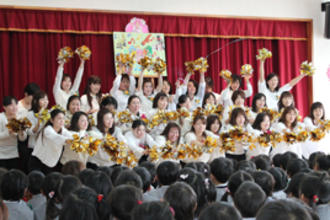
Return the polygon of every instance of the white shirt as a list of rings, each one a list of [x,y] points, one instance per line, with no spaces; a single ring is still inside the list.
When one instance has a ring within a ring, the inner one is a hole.
[[[286,91],[289,91],[293,88],[288,84],[286,84],[283,86],[277,91],[272,92],[267,88],[266,81],[261,82],[263,83],[258,82],[258,89],[259,93],[263,93],[266,97],[266,103],[268,108],[274,110],[278,111],[278,102],[280,97],[282,93]]]
[[[1,113],[0,114],[0,159],[10,159],[17,158],[19,157],[18,153],[17,144],[17,136],[13,134],[9,134],[8,128],[5,126],[9,123],[8,122],[7,118],[4,112],[3,112]]]
[[[88,99],[86,94],[85,93],[82,97],[81,95],[81,105],[80,109],[81,111],[86,112],[91,111],[89,110],[94,109],[99,110],[100,108],[100,107],[97,97],[95,95],[91,95],[92,99],[92,109],[90,106],[88,102]],[[97,111],[93,113],[93,115],[95,123],[97,123],[97,115],[98,111]]]
[[[33,149],[35,145],[36,141],[37,134],[38,134],[43,127],[44,125],[45,124],[41,122],[38,129],[36,133],[33,132],[34,127],[35,127],[38,122],[39,119],[36,116],[35,118],[35,113],[31,110],[30,112],[29,110],[27,117],[29,121],[30,121],[32,125],[31,128],[27,129],[27,133],[29,136],[28,144],[28,148],[32,148]]]
[[[42,163],[49,167],[54,167],[59,161],[63,151],[63,144],[64,146],[66,140],[71,139],[72,139],[72,134],[67,129],[63,127],[62,130],[61,134],[57,133],[52,126],[48,125],[43,131],[43,133],[40,133],[36,141],[36,144],[32,153],[32,155],[37,157]]]
[[[22,103],[22,100],[20,100],[17,105],[18,110],[17,111],[17,118],[20,119],[27,117],[27,115],[29,111],[29,110],[24,107]]]
[[[141,109],[143,112],[147,112],[151,109],[152,109],[153,102],[155,95],[155,93],[153,93],[149,96],[148,97],[144,95],[142,91],[137,91],[136,94],[140,98],[141,102]]]
[[[198,91],[196,95],[193,98],[193,100],[191,100],[191,106],[190,111],[192,111],[196,109],[198,107],[202,107],[202,103],[204,98],[205,93],[206,83],[204,82],[205,83],[200,82],[198,87]],[[187,86],[185,85],[180,86],[182,87],[180,91],[184,94],[187,92]]]
[[[232,95],[234,91],[232,90],[231,89],[229,85],[228,87],[221,92],[220,97],[220,103],[216,103],[218,104],[222,104],[225,109],[227,107],[233,105],[232,99]],[[250,82],[248,82],[247,85],[247,90],[243,90],[244,94],[245,94],[245,98],[247,98],[251,96],[253,92],[253,90],[252,86]]]
[[[72,95],[77,94],[79,93],[79,89],[84,70],[84,66],[82,65],[80,65],[78,70],[73,84],[71,89],[70,89],[68,93],[63,90],[62,89],[61,87],[63,75],[63,70],[64,70],[63,66],[60,65],[57,70],[57,72],[54,85],[53,88],[53,93],[55,100],[56,104],[60,105],[63,109],[66,109],[67,104],[68,100]]]
[[[120,75],[117,75],[113,83],[113,86],[110,91],[111,96],[112,96],[117,100],[118,106],[117,111],[122,111],[126,109],[128,102],[128,100],[129,96],[134,94],[135,92],[135,87],[136,81],[134,76],[130,75],[129,78],[130,85],[129,86],[128,94],[125,94],[124,91],[120,90],[119,89],[122,77],[121,73]]]
[[[261,155],[265,155],[269,156],[270,148],[271,150],[271,145],[269,144],[266,146],[261,146],[257,141],[254,145],[256,146],[252,149],[250,147],[247,149],[246,156],[247,159],[252,159],[254,157],[263,154]],[[259,130],[255,129],[254,130],[251,126],[250,134],[255,135],[253,136],[258,137],[263,134],[263,132]]]
[[[139,139],[135,137],[132,131],[128,131],[125,135],[125,138],[127,142],[128,146],[133,152],[137,158],[140,158],[145,150],[144,148],[140,147],[140,145],[148,145],[151,149],[153,146],[157,146],[157,144],[154,140],[149,134],[145,133],[145,135],[143,138]]]

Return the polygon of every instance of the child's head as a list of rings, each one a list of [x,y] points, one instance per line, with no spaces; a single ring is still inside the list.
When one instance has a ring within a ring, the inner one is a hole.
[[[204,97],[202,105],[203,109],[204,108],[208,105],[216,105],[216,99],[215,95],[211,92],[209,92],[205,94]]]
[[[151,202],[147,202],[135,207],[132,213],[132,220],[150,220],[154,219],[161,220],[174,220],[174,212],[167,202],[155,201]]]
[[[75,131],[77,132],[81,131],[85,131],[89,129],[89,124],[88,115],[84,112],[79,111],[74,113],[71,119],[69,130]]]
[[[227,158],[220,157],[213,160],[210,165],[211,171],[211,178],[214,182],[215,184],[220,183],[226,183],[234,171],[234,166],[232,160],[231,160]]]
[[[117,100],[113,97],[111,96],[107,96],[104,98],[102,98],[102,100],[100,104],[100,108],[105,108],[109,110],[110,111],[116,111],[116,110],[118,106]]]
[[[161,135],[165,136],[166,140],[171,142],[171,144],[175,144],[178,145],[180,141],[181,133],[181,129],[179,125],[174,122],[169,122],[165,128]]]
[[[258,93],[256,94],[255,94],[252,101],[252,105],[251,107],[253,112],[258,113],[258,111],[266,106],[266,96],[262,93]]]
[[[144,137],[146,133],[146,126],[145,122],[139,119],[135,120],[134,120],[132,124],[132,130],[133,134],[136,138],[140,139]]]
[[[86,182],[91,176],[95,171],[89,168],[82,170],[79,174],[78,176],[81,182],[85,185]]]
[[[191,102],[188,96],[186,95],[181,95],[178,100],[177,109],[179,109],[183,107],[187,109],[188,111],[191,107]]]
[[[74,191],[81,187],[82,185],[82,184],[78,177],[70,175],[65,175],[63,178],[63,183],[60,189],[60,193],[62,197],[63,201]]]
[[[40,90],[40,89],[39,85],[33,82],[32,83],[28,83],[25,87],[24,90],[24,94],[25,98],[23,99],[28,99],[26,100],[30,103],[32,102],[33,96],[36,92]]]
[[[129,89],[130,81],[129,76],[126,74],[122,74],[121,82],[120,83],[119,90],[123,91],[127,91]]]
[[[156,109],[164,110],[167,109],[168,103],[168,97],[165,93],[161,92],[158,92],[153,101],[153,105],[152,107]]]
[[[244,106],[245,99],[245,95],[244,91],[240,90],[235,90],[237,91],[234,91],[231,98],[234,105],[240,106]]]
[[[269,171],[272,175],[274,179],[275,183],[274,188],[274,192],[279,192],[277,191],[283,190],[287,187],[288,179],[288,178],[284,170],[278,167],[274,167],[269,170]]]
[[[18,110],[17,103],[17,99],[15,97],[11,96],[5,96],[3,99],[3,106],[4,110],[7,115],[16,116],[16,114]]]
[[[144,167],[140,166],[137,166],[133,168],[133,171],[137,174],[138,174],[142,181],[142,188],[144,193],[148,191],[150,188],[152,182],[152,178],[151,175],[148,170]]]
[[[76,95],[73,95],[69,97],[66,108],[67,108],[67,109],[71,114],[75,114],[73,113],[80,111],[81,101],[80,102],[80,97]]]
[[[67,175],[69,175],[78,176],[82,170],[83,171],[86,167],[85,164],[80,161],[75,160],[71,160],[67,162],[63,165],[63,166],[61,170],[62,174]]]
[[[179,165],[174,162],[170,161],[164,161],[159,164],[156,171],[157,177],[158,180],[161,185],[169,185],[175,182],[177,179],[179,172]]]
[[[193,96],[197,94],[198,90],[198,83],[194,80],[190,79],[187,86],[187,95],[189,96]]]
[[[293,159],[288,161],[286,171],[289,177],[291,177],[295,175],[297,173],[301,172],[305,170],[308,170],[308,163],[301,159]]]
[[[240,212],[241,214],[244,218],[248,218],[255,217],[257,214],[258,210],[262,207],[265,202],[266,199],[266,195],[260,186],[255,183],[250,181],[245,181],[247,182],[242,183],[237,190],[234,196],[234,201],[235,205]]]
[[[116,179],[115,183],[114,184],[115,186],[124,185],[131,185],[142,190],[143,188],[143,183],[141,178],[137,173],[132,170],[125,170],[120,173]]]
[[[113,187],[111,180],[106,174],[100,171],[94,171],[90,176],[83,184],[95,190],[96,193],[104,196],[105,199],[111,191],[112,191]]]
[[[141,102],[140,98],[136,95],[131,95],[128,100],[128,108],[130,111],[131,112],[136,114],[137,113],[140,111],[141,103]]]
[[[271,91],[278,91],[279,89],[279,79],[278,75],[274,73],[269,73],[271,74],[267,75],[266,80],[266,84],[267,88]]]
[[[318,157],[317,158],[316,163],[316,167],[314,167],[318,170],[329,171],[330,167],[330,155],[323,155]]]
[[[247,173],[252,174],[255,170],[256,172],[256,166],[254,162],[250,160],[243,160],[239,161],[236,165],[236,169],[242,171],[249,172]]]
[[[47,94],[44,91],[40,90],[33,95],[32,106],[31,110],[35,113],[37,113],[42,109],[46,109],[48,105],[49,102]]]
[[[281,167],[284,170],[286,170],[288,162],[291,160],[299,158],[297,154],[293,152],[288,151],[283,154],[279,154],[278,158],[274,158],[276,155],[273,157],[273,163],[276,167],[277,165],[276,166],[277,162],[279,166],[277,167]],[[275,165],[275,161],[274,159],[278,160],[277,161]]]
[[[275,181],[272,175],[267,171],[257,171],[252,174],[254,180],[263,190],[267,197],[271,197],[272,195],[275,183]]]
[[[315,152],[311,154],[310,155],[308,159],[309,168],[311,169],[315,169],[317,164],[317,161],[318,157],[326,155],[325,154],[325,153],[320,151],[316,151],[318,152]]]
[[[271,121],[270,117],[267,113],[263,112],[261,113],[259,113],[256,118],[252,126],[255,129],[259,130],[263,132],[267,132],[269,129],[271,125]]]
[[[245,111],[241,108],[234,108],[231,113],[230,115],[230,119],[229,123],[233,126],[243,127],[244,126],[248,123],[247,117]]]
[[[36,195],[41,193],[41,187],[44,180],[45,176],[42,172],[35,170],[33,171],[31,171],[28,175],[28,190],[32,195]]]
[[[310,111],[310,115],[309,115],[312,120],[324,120],[325,118],[325,112],[323,104],[320,102],[314,102],[311,106]]]
[[[207,121],[206,130],[208,130],[214,133],[215,134],[219,134],[219,132],[222,126],[222,124],[220,120],[218,115],[212,114],[211,114],[207,117]]]
[[[253,161],[255,163],[257,171],[258,170],[264,170],[268,171],[271,167],[271,162],[270,158],[266,155],[262,154],[259,155],[254,157],[250,160]]]
[[[47,200],[51,199],[59,189],[63,182],[63,177],[61,173],[56,172],[52,172],[45,177],[41,187],[42,193],[46,196]]]
[[[237,171],[231,175],[228,181],[228,188],[230,192],[230,193],[233,197],[234,195],[236,192],[236,191],[241,184],[246,181],[254,181],[253,177],[248,173],[244,171]]]
[[[97,127],[99,130],[100,131],[105,134],[106,133],[113,134],[114,130],[115,132],[114,116],[112,112],[107,109],[102,109],[98,112],[97,117]]]
[[[241,85],[241,80],[242,80],[240,76],[236,74],[232,74],[231,77],[230,85],[230,89],[233,91],[235,91],[239,89]]]
[[[293,129],[297,124],[297,112],[295,108],[293,107],[286,107],[283,112],[279,120],[279,121],[283,123],[287,126],[291,126]]]
[[[26,190],[28,186],[28,179],[26,175],[21,171],[19,170],[13,169],[4,174],[2,178],[1,187],[1,195],[4,200],[14,201],[18,201],[22,199]]]
[[[154,89],[154,86],[152,80],[149,78],[145,78],[143,81],[142,87],[143,91],[143,94],[148,97],[149,96],[151,95]]]
[[[173,184],[166,190],[166,191],[164,195],[164,200],[168,202],[175,212],[175,219],[178,220],[193,220],[195,211],[197,206],[197,198],[196,194],[192,188],[192,187],[187,184],[187,183],[182,182],[178,182]]]
[[[260,209],[257,215],[256,220],[276,220],[280,219],[291,220],[312,220],[312,217],[304,207],[304,206],[294,201],[288,200],[275,200],[277,201],[273,201],[269,202],[264,206]]]
[[[130,220],[131,218],[131,214],[134,208],[138,206],[142,201],[143,197],[142,192],[141,190],[133,186],[129,185],[121,185],[116,187],[115,187],[111,192],[107,201],[108,205],[111,210],[114,217],[119,220]]]
[[[286,91],[287,92],[283,92],[280,97],[278,104],[278,108],[279,112],[284,108],[289,107],[295,107],[294,98],[292,94],[290,92]]]
[[[232,206],[227,203],[223,202],[215,202],[217,203],[213,203],[204,209],[201,213],[199,217],[199,220],[214,220],[218,219],[225,220],[241,220],[241,216],[239,212]]]
[[[184,167],[189,167],[203,174],[205,178],[209,178],[210,176],[210,166],[206,163],[202,162],[198,162],[198,161],[196,162],[191,162],[185,165]]]
[[[205,132],[206,126],[206,117],[203,115],[197,115],[194,119],[192,123],[191,131],[192,131],[196,134],[201,134]]]
[[[149,171],[149,172],[151,176],[151,184],[155,187],[157,183],[155,179],[157,178],[155,178],[156,176],[156,168],[155,164],[149,161],[145,161],[140,164],[138,165],[145,168]]]
[[[301,172],[296,174],[291,178],[291,179],[288,185],[288,186],[285,191],[288,197],[292,197],[299,198],[299,187],[300,183],[309,175],[306,173]]]

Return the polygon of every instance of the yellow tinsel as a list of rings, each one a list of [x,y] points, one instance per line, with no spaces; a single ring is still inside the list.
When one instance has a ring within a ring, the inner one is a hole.
[[[190,116],[190,112],[185,109],[181,109],[183,108],[177,110],[177,111],[179,115],[179,117],[181,117],[185,118]]]
[[[76,134],[73,134],[73,138],[72,140],[68,140],[68,144],[70,145],[70,149],[75,152],[78,153],[87,153],[91,156],[95,155],[98,149],[98,147],[101,143],[103,141],[99,140],[94,140],[94,138],[90,136],[80,137]]]
[[[271,58],[272,56],[272,52],[265,48],[260,49],[258,51],[258,55],[256,56],[257,60],[266,60],[267,58]]]
[[[95,126],[96,125],[95,120],[93,114],[88,114],[88,119],[90,127],[91,126]]]
[[[222,143],[222,145],[220,149],[220,152],[225,152],[229,151],[234,152],[236,150],[235,143],[234,139],[231,136],[227,131],[226,133],[222,133],[220,137],[221,137]]]
[[[204,144],[203,151],[208,153],[212,153],[214,150],[218,145],[218,143],[216,139],[209,136],[208,135],[204,142]]]
[[[231,81],[232,77],[231,78],[232,74],[231,71],[226,69],[227,70],[221,70],[220,74],[219,72],[220,77],[224,78],[226,81]]]
[[[47,122],[50,118],[51,117],[48,109],[42,109],[39,113],[35,113],[35,117],[38,118],[40,123],[42,123]]]
[[[20,119],[22,120],[14,119],[9,120],[8,124],[6,126],[8,129],[12,131],[17,133],[17,132],[21,130],[25,130],[29,128],[31,128],[32,125],[30,121],[25,117],[26,118]]]
[[[283,135],[283,141],[289,144],[293,144],[297,142],[297,134],[293,132],[285,132]]]
[[[153,64],[152,63],[151,57],[150,59],[148,56],[147,56],[146,56],[142,58],[138,61],[138,64],[142,66],[142,69],[146,69]]]
[[[195,66],[194,61],[188,61],[184,63],[186,67],[186,71],[189,73],[194,74],[194,72]]]
[[[300,66],[300,72],[302,75],[313,76],[315,72],[315,68],[311,62],[309,64],[308,61],[304,61]]]
[[[160,58],[158,56],[153,64],[153,70],[160,75],[161,74],[166,70],[166,63]]]
[[[310,140],[315,142],[318,141],[319,141],[325,137],[325,133],[323,129],[319,128],[317,128],[313,130],[310,133]]]
[[[263,113],[261,112],[267,113],[270,117],[271,122],[272,122],[278,118],[279,118],[281,114],[278,112],[274,110],[270,109],[266,107],[259,109],[258,113]]]
[[[133,66],[135,62],[134,58],[135,58],[136,53],[135,51],[129,54],[122,54],[124,53],[119,54],[116,56],[116,60],[118,65],[120,64],[126,66],[131,67]]]
[[[69,59],[73,57],[73,52],[71,48],[67,46],[65,47],[60,49],[59,53],[58,54],[57,60],[59,61],[63,61],[65,63],[69,61]]]
[[[79,57],[84,60],[89,60],[91,55],[91,51],[86,45],[82,45],[82,46],[76,49],[75,51],[76,55],[77,53]]]
[[[240,72],[242,76],[245,76],[252,75],[254,70],[252,66],[253,65],[247,64],[246,64],[241,67],[241,71]]]
[[[297,140],[298,142],[302,142],[306,141],[309,137],[309,133],[307,131],[303,130],[304,131],[300,131],[297,135]]]
[[[120,123],[132,123],[133,121],[132,116],[131,118],[131,114],[128,110],[124,110],[126,111],[119,112],[117,116]]]
[[[207,58],[203,57],[202,57],[198,58],[198,59],[194,61],[195,67],[194,65],[194,70],[201,72],[201,73],[205,73],[207,70],[209,66],[207,60]]]

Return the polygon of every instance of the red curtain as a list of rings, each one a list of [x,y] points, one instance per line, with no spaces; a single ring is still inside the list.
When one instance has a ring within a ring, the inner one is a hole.
[[[168,68],[168,77],[173,84],[178,77],[184,77],[185,73],[184,62],[204,56],[217,49],[223,47],[221,51],[208,57],[210,68],[206,74],[214,79],[215,91],[219,92],[226,86],[224,80],[217,75],[223,69],[228,69],[235,73],[239,73],[241,65],[248,63],[254,67],[255,73],[251,81],[255,93],[257,92],[258,68],[256,58],[257,50],[264,47],[270,49],[273,53],[273,59],[266,61],[266,73],[273,72],[279,73],[282,85],[286,83],[299,74],[299,66],[302,61],[307,60],[307,26],[305,22],[223,18],[212,18],[177,16],[128,14],[116,13],[82,12],[54,11],[12,9],[0,9],[0,101],[4,95],[12,94],[22,99],[25,84],[33,81],[38,83],[48,94],[53,104],[52,90],[57,68],[56,56],[60,48],[67,46],[74,48],[84,44],[90,47],[92,51],[91,60],[86,62],[84,75],[80,89],[82,94],[88,77],[93,74],[100,76],[102,80],[102,92],[109,92],[114,78],[114,61],[112,31],[124,31],[125,26],[133,16],[140,17],[146,20],[151,32],[165,33],[166,49],[166,56]],[[304,116],[308,113],[309,104],[307,99],[308,85],[308,79],[303,79],[293,90],[298,108]],[[76,57],[65,65],[65,72],[73,76],[79,65],[79,59]],[[226,46],[236,38],[248,38]],[[198,80],[198,74],[192,77]],[[252,103],[250,97],[248,104]]]

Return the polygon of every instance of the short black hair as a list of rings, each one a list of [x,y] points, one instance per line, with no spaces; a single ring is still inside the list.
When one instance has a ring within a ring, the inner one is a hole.
[[[164,161],[160,163],[156,171],[159,182],[163,185],[169,185],[175,182],[177,179],[179,172],[179,165],[174,162],[170,161]]]
[[[167,202],[155,201],[151,202],[144,203],[134,208],[134,209],[132,213],[132,220],[151,220],[155,219],[162,220],[174,220],[174,213],[172,214],[170,207]]]
[[[241,216],[239,212],[231,205],[227,203],[223,202],[216,202],[214,203],[213,203],[204,209],[201,213],[199,217],[199,220],[213,220],[217,219],[226,220],[241,220]]]
[[[211,170],[211,174],[216,178],[216,180],[222,183],[223,183],[227,182],[229,178],[232,174],[234,171],[234,167],[233,163],[231,159],[225,158],[220,157],[213,160],[210,165]]]
[[[138,167],[134,167],[133,170],[135,172],[139,175],[142,181],[142,184],[143,192],[149,191],[148,190],[150,187],[152,180],[151,176],[148,170],[147,169],[147,168],[140,166],[136,166]]]
[[[257,170],[261,169],[262,170],[266,170],[266,171],[270,169],[272,164],[271,165],[271,161],[270,159],[267,155],[261,154],[262,155],[258,155],[252,158],[251,161],[253,161],[255,163],[256,167]]]
[[[274,190],[275,181],[272,175],[267,171],[257,171],[252,174],[255,182],[262,188],[266,195],[268,197],[272,196],[273,188]]]
[[[30,83],[29,83],[25,86],[24,90],[24,94],[25,92],[28,96],[32,95],[32,96],[37,92],[40,90],[40,89],[39,85],[33,82]]]
[[[45,177],[45,176],[42,172],[37,170],[32,170],[28,175],[28,188],[29,192],[33,195],[37,195],[37,194],[41,193],[41,188],[43,181]]]
[[[13,100],[17,105],[18,100],[17,102],[17,99],[13,96],[5,96],[3,99],[3,103],[2,101],[3,106],[6,106],[4,107],[11,105]]]
[[[5,200],[14,201],[18,201],[23,198],[25,190],[28,186],[28,179],[26,175],[21,171],[19,170],[13,169],[4,174],[4,175],[2,179],[1,186],[1,194],[3,199]]]
[[[118,102],[117,101],[114,97],[110,96],[105,96],[107,97],[103,98],[100,104],[100,107],[103,108],[108,105],[113,105],[115,108],[116,110],[118,106]]]
[[[274,167],[269,170],[269,171],[272,175],[275,181],[274,189],[274,193],[275,192],[282,190],[286,188],[288,182],[288,178],[285,172],[282,168],[278,167]]]
[[[121,172],[116,179],[115,184],[113,185],[117,186],[125,184],[135,186],[136,188],[143,189],[143,185],[141,177],[135,172],[132,170],[125,170]]]
[[[297,173],[305,170],[308,169],[308,163],[301,159],[293,159],[288,161],[286,170],[289,177],[291,177]]]

